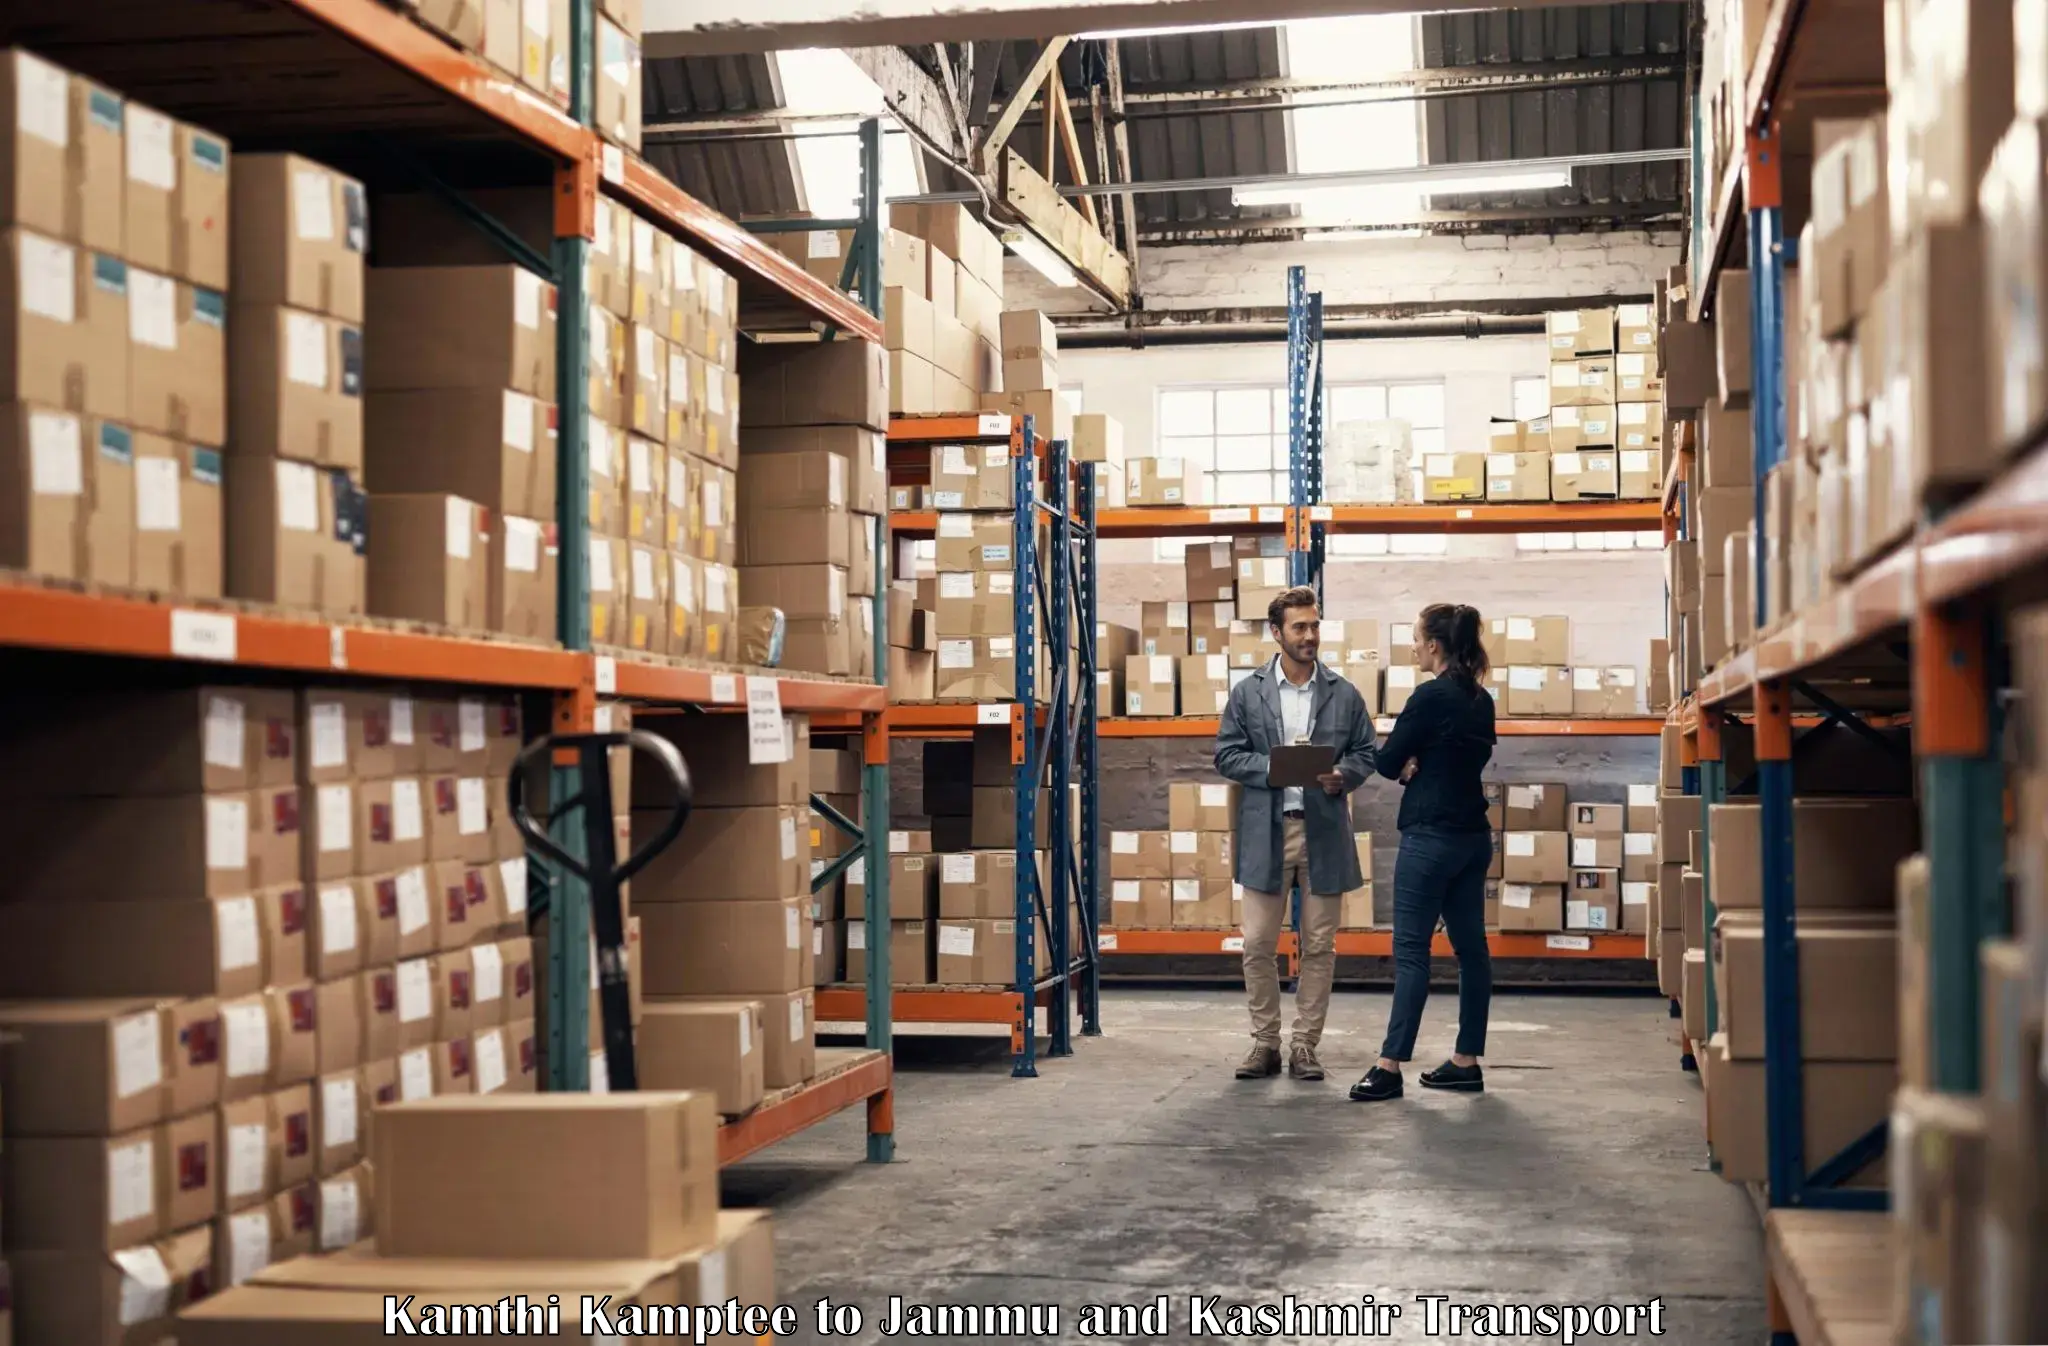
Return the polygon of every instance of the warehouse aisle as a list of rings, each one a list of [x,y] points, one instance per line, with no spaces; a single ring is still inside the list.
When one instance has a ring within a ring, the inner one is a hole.
[[[1760,1340],[1764,1331],[1759,1223],[1742,1194],[1705,1171],[1697,1081],[1679,1072],[1659,1004],[1637,997],[1498,995],[1487,1094],[1475,1099],[1419,1091],[1394,1106],[1349,1105],[1344,1091],[1375,1053],[1388,1002],[1385,994],[1339,994],[1322,1054],[1334,1075],[1325,1085],[1233,1082],[1226,1069],[1243,1050],[1243,1007],[1237,992],[1125,992],[1107,998],[1112,1035],[1014,1085],[998,1050],[963,1068],[964,1044],[942,1044],[944,1066],[920,1068],[935,1046],[916,1043],[899,1068],[899,1163],[885,1170],[847,1170],[861,1143],[857,1109],[727,1174],[727,1204],[763,1203],[777,1208],[778,1294],[785,1304],[849,1298],[869,1311],[861,1340],[880,1341],[875,1321],[891,1293],[935,1303],[1063,1303],[1066,1340],[1079,1304],[1173,1298],[1172,1340],[1189,1340],[1186,1295],[1196,1292],[1255,1302],[1295,1295],[1335,1303],[1370,1293],[1404,1307],[1389,1341],[1425,1341],[1416,1293],[1479,1301],[1622,1303],[1663,1297],[1669,1338],[1700,1346]],[[1417,1064],[1432,1065],[1450,1045],[1452,1001],[1434,998]]]

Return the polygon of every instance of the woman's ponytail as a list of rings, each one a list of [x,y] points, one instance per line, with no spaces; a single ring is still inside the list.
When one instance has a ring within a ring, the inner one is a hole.
[[[1439,603],[1430,605],[1421,612],[1420,625],[1425,637],[1436,642],[1444,655],[1444,675],[1475,686],[1484,678],[1491,665],[1481,638],[1482,618],[1477,608],[1462,604]]]

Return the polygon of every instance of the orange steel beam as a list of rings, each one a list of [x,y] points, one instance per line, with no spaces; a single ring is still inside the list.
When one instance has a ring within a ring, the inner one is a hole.
[[[1665,720],[1661,716],[1592,718],[1588,719],[1507,719],[1496,721],[1497,735],[1526,737],[1569,736],[1651,736],[1660,733]],[[1165,738],[1214,737],[1219,727],[1217,717],[1132,718],[1112,717],[1098,720],[1098,735],[1107,738]]]
[[[1989,719],[1987,699],[1991,682],[1986,669],[1986,625],[1981,602],[1966,602],[1926,607],[1917,617],[1912,648],[1916,751],[1924,754],[1959,757],[1981,757],[1988,752]]]
[[[1644,959],[1644,942],[1641,932],[1502,932],[1489,932],[1489,947],[1494,956],[1515,958]],[[1154,954],[1226,955],[1242,953],[1242,936],[1231,930],[1120,930],[1102,932],[1099,951],[1105,954]],[[1340,931],[1336,937],[1336,953],[1348,956],[1392,956],[1392,931]],[[1291,956],[1298,949],[1293,932],[1282,932],[1277,952]],[[1435,956],[1450,957],[1453,952],[1446,936],[1438,934],[1431,948]]]
[[[751,1113],[719,1127],[719,1163],[727,1166],[774,1143],[795,1134],[857,1102],[887,1095],[892,1086],[891,1060],[885,1052],[841,1072],[811,1084],[790,1097],[761,1106]]]

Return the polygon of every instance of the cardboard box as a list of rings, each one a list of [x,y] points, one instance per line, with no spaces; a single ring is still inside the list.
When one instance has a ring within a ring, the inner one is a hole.
[[[359,471],[363,462],[364,346],[361,329],[322,315],[292,308],[253,306],[238,300],[228,334],[230,418],[235,430],[228,447],[231,457],[268,458],[288,457],[321,466]],[[236,492],[230,486],[230,506],[235,508]]]
[[[935,978],[938,984],[982,985],[1015,984],[1017,970],[1019,923],[1014,918],[964,920],[940,920],[935,927]],[[1039,932],[1029,925],[1023,927],[1025,938],[1032,938],[1035,975],[1044,975],[1051,966],[1044,939],[1035,937]]]
[[[1622,930],[1622,887],[1619,871],[1609,868],[1574,868],[1571,872],[1566,898],[1564,928],[1571,930],[1614,932]]]
[[[369,325],[378,334],[365,355],[366,386],[378,391],[438,388],[513,390],[549,403],[555,399],[555,294],[553,288],[519,266],[372,268],[368,282]],[[625,373],[630,380],[639,370],[655,377],[666,361],[650,359],[661,342],[641,327],[624,345]],[[654,396],[644,382],[627,384],[637,409],[641,395]],[[655,408],[629,424],[643,420],[658,433]]]
[[[1616,309],[1607,308],[1575,311],[1555,311],[1546,315],[1546,332],[1552,360],[1568,359],[1578,355],[1611,352],[1616,350]]]
[[[1179,457],[1133,457],[1125,461],[1125,498],[1129,507],[1182,506],[1203,503],[1203,492],[1200,468]]]
[[[106,1135],[151,1126],[167,1115],[174,1065],[167,1048],[164,1014],[152,1003],[143,1000],[18,1003],[0,1007],[0,1030],[10,1037],[10,1047],[0,1060],[0,1088],[5,1088],[9,1129],[21,1135]]]
[[[371,614],[471,630],[489,629],[490,549],[489,512],[483,507],[454,495],[373,495],[369,497],[370,529],[377,542],[370,549],[367,567],[367,599]]]
[[[1286,558],[1238,557],[1237,562],[1236,610],[1241,614],[1251,614],[1246,618],[1270,629],[1269,612],[1271,603],[1289,588]]]
[[[219,450],[173,443],[156,435],[133,436],[136,506],[132,584],[182,598],[219,598],[223,593],[223,544],[222,459]],[[102,422],[102,434],[117,428]]]
[[[652,995],[701,994],[752,995],[798,990],[810,985],[809,942],[803,930],[808,893],[769,901],[688,901],[651,903],[641,908],[645,993]]]
[[[935,923],[923,920],[891,921],[889,938],[890,982],[896,986],[923,986],[931,984],[934,980],[932,934]],[[866,927],[861,921],[849,921],[844,924],[847,980],[861,983],[866,977]]]
[[[761,1001],[658,1001],[648,1007],[636,1041],[636,1058],[641,1064],[642,1087],[657,1091],[698,1090],[711,1092],[721,1115],[736,1116],[748,1112],[762,1100],[764,1092],[765,1029]]]
[[[1111,906],[1108,913],[1108,924],[1116,930],[1158,930],[1171,928],[1172,916],[1171,885],[1168,879],[1150,878],[1146,879],[1113,879],[1111,883]]]
[[[310,160],[290,154],[238,154],[230,185],[235,245],[231,252],[232,274],[228,287],[239,305],[285,306],[360,324],[366,317],[364,261],[368,246],[367,196],[362,184]]]
[[[62,1252],[109,1252],[153,1239],[163,1230],[162,1213],[156,1198],[157,1131],[145,1129],[110,1137],[9,1137],[4,1197],[9,1223],[10,1251],[28,1249]]]
[[[1508,716],[1518,718],[1568,718],[1573,712],[1571,670],[1562,667],[1513,666],[1508,669],[1508,690],[1505,708]]]
[[[937,699],[981,701],[1013,699],[1016,695],[1015,640],[1010,635],[961,638],[941,638],[936,656],[935,695]]]
[[[1035,310],[1007,310],[1002,313],[999,326],[1001,351],[1005,362],[1056,358],[1058,349],[1056,332],[1048,315]],[[1017,387],[1009,382],[1006,377],[1005,387]],[[1036,386],[1057,387],[1050,383]]]
[[[1509,830],[1502,836],[1503,878],[1510,884],[1565,884],[1571,864],[1569,836],[1561,831],[1539,831]]]
[[[1564,886],[1562,882],[1524,882],[1506,879],[1500,886],[1499,911],[1500,930],[1544,932],[1562,930],[1564,925]]]
[[[505,1094],[425,1100],[380,1114],[373,1142],[379,1252],[394,1257],[551,1258],[666,1258],[709,1242],[715,1233],[717,1201],[716,1107],[708,1092],[619,1094]],[[608,1156],[605,1174],[595,1179],[577,1167],[592,1152]]]
[[[21,50],[9,52],[0,68],[10,114],[6,150],[11,170],[0,179],[0,217],[64,240],[118,254],[122,235],[123,149],[121,100],[106,89]]]
[[[887,382],[887,351],[867,342],[827,342],[812,344],[783,344],[749,347],[741,368],[740,419],[746,427],[853,425],[885,432],[891,395]]]
[[[1170,880],[1172,929],[1230,929],[1238,925],[1233,906],[1235,886],[1228,877],[1208,879],[1185,877]]]
[[[1611,449],[1598,448],[1553,453],[1551,457],[1551,497],[1560,502],[1617,498],[1620,487],[1618,452]]]
[[[1794,882],[1795,901],[1799,911],[1877,909],[1892,905],[1897,865],[1918,846],[1919,811],[1912,799],[1798,799],[1793,802]],[[1721,911],[1761,908],[1761,809],[1754,802],[1713,805],[1710,826],[1712,900]]]
[[[1618,439],[1618,411],[1615,403],[1606,402],[1581,406],[1560,406],[1550,414],[1549,448],[1554,453],[1586,448],[1616,447]]]
[[[1459,452],[1426,455],[1423,464],[1423,498],[1430,503],[1480,501],[1487,498],[1489,465],[1487,455],[1481,453]]]
[[[1175,781],[1169,787],[1169,826],[1170,830],[1229,833],[1235,830],[1241,791],[1237,785],[1227,783]]]
[[[1896,1070],[1890,1062],[1807,1062],[1803,1068],[1804,1143],[1807,1154],[1835,1155],[1885,1119],[1896,1083]],[[1724,1037],[1717,1033],[1709,1045],[1711,1086],[1708,1098],[1716,1159],[1720,1161],[1722,1178],[1730,1183],[1767,1180],[1767,1146],[1764,1063],[1729,1058]],[[1848,1180],[1851,1187],[1883,1186],[1887,1167],[1881,1156]]]
[[[1071,461],[1109,464],[1120,469],[1125,460],[1124,439],[1121,423],[1113,417],[1100,413],[1085,413],[1074,416],[1070,452]]]
[[[1502,635],[1501,648],[1493,652],[1497,661],[1513,665],[1566,665],[1570,663],[1570,634],[1569,619],[1563,616],[1511,617],[1501,619]]]
[[[127,277],[130,326],[128,420],[134,429],[170,435],[184,442],[217,448],[226,441],[227,367],[226,344],[226,297],[217,290],[199,289],[168,276],[130,266]]]
[[[1230,643],[1230,629],[1234,621],[1235,606],[1233,601],[1232,600],[1188,603],[1188,653],[1195,655],[1213,655],[1227,659]],[[1325,622],[1323,653],[1341,649],[1341,641],[1332,643],[1331,628],[1341,632],[1342,624]]]
[[[87,252],[26,230],[10,229],[0,235],[7,257],[0,285],[0,402],[26,401],[123,422],[127,419],[130,346],[126,264],[109,255]]]
[[[1116,831],[1111,834],[1110,859],[1110,878],[1115,879],[1165,879],[1171,876],[1168,833],[1161,831]]]
[[[1170,655],[1133,655],[1126,658],[1124,671],[1126,691],[1124,714],[1134,717],[1170,716],[1178,713],[1177,659]]]
[[[1486,456],[1486,500],[1501,502],[1526,501],[1547,501],[1550,497],[1550,465],[1548,452],[1489,452]]]
[[[1802,1053],[1807,1060],[1896,1060],[1899,1045],[1898,980],[1899,953],[1895,923],[1887,913],[1803,915],[1798,926]],[[1728,1055],[1737,1060],[1764,1059],[1763,922],[1759,912],[1732,910],[1720,916],[1712,953]]]
[[[1570,805],[1569,832],[1575,837],[1621,838],[1625,829],[1625,806],[1612,804],[1578,803]]]

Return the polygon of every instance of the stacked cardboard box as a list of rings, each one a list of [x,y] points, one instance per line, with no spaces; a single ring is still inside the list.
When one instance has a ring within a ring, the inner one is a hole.
[[[571,38],[569,8],[560,3],[518,5],[480,4],[470,0],[412,0],[404,7],[419,23],[478,56],[537,94],[566,109],[570,102]],[[597,40],[593,51],[600,130],[620,143],[638,149],[640,7],[636,0],[610,0],[597,9]],[[613,132],[616,111],[606,116],[624,92],[611,89],[627,80],[629,59],[633,97],[631,139]]]
[[[1016,554],[1015,467],[1007,445],[936,445],[931,452],[931,494],[939,510],[935,556],[937,573],[932,585],[937,654],[934,694],[938,700],[1003,701],[1018,697],[1016,608],[1019,600]],[[1041,699],[1049,692],[1049,632],[1036,622],[1034,695]],[[1041,527],[1040,553],[1046,537]]]
[[[14,183],[0,214],[17,286],[0,303],[9,352],[0,386],[0,458],[10,489],[0,493],[0,564],[59,579],[148,589],[181,597],[217,598],[223,590],[222,447],[226,439],[226,375],[228,147],[225,141],[149,109],[18,49],[0,57],[0,67],[18,95],[3,127]]]
[[[1125,453],[1122,426],[1115,418],[1099,413],[1083,413],[1073,417],[1070,446],[1070,461],[1088,466],[1075,468],[1077,473],[1084,471],[1091,473],[1094,481],[1094,503],[1098,509],[1123,507],[1126,502]]]
[[[784,667],[874,679],[874,597],[880,552],[876,524],[886,499],[883,433],[887,424],[886,364],[883,350],[863,341],[757,347],[743,368],[745,439],[738,504],[740,581],[749,604],[779,608],[787,620]]]
[[[1178,508],[1203,504],[1206,500],[1206,474],[1198,463],[1181,457],[1167,456],[1131,456],[1126,459],[1124,473],[1124,503],[1130,507],[1159,507]]]
[[[1573,883],[1573,836],[1568,832],[1567,787],[1555,782],[1519,782],[1506,784],[1499,798],[1501,817],[1499,928],[1505,931],[1558,931],[1565,928],[1567,885]],[[1583,900],[1575,889],[1570,896],[1591,903],[1599,894],[1590,892]]]
[[[988,411],[1037,412],[1039,437],[1052,438],[1052,405],[1010,406],[1003,403],[1001,318],[1003,285],[1002,245],[960,205],[893,205],[883,247],[890,411],[899,414]],[[825,263],[835,270],[850,238],[833,239]],[[811,251],[821,251],[820,235],[811,234]]]
[[[112,1323],[123,1278],[103,1271],[160,1257],[176,1286],[146,1317],[173,1310],[194,1275],[234,1285],[273,1259],[346,1246],[368,1230],[367,1142],[375,1103],[437,1094],[530,1090],[536,1087],[533,954],[525,935],[524,850],[484,778],[503,778],[523,739],[516,703],[473,698],[442,702],[388,689],[298,692],[205,687],[195,691],[43,698],[7,750],[7,766],[39,789],[10,808],[7,840],[20,865],[17,900],[0,913],[0,989],[7,1031],[30,1045],[30,1056],[10,1054],[6,1081],[10,1126],[36,1142],[10,1140],[5,1167],[9,1251],[28,1340],[42,1340],[83,1301]]]
[[[1550,456],[1547,494],[1535,495],[1534,465],[1516,461],[1514,474],[1489,473],[1489,498],[1493,498],[1491,478],[1504,474],[1511,492],[1499,498],[1545,498],[1563,501],[1654,498],[1661,489],[1658,449],[1662,439],[1662,382],[1653,350],[1650,306],[1638,304],[1612,309],[1552,312],[1545,322],[1550,353],[1550,408],[1546,443],[1533,427],[1513,449],[1497,441],[1497,451],[1533,451],[1547,446]]]
[[[374,1148],[376,1192],[362,1194],[365,1212],[374,1206],[375,1242],[334,1258],[295,1258],[258,1271],[246,1284],[186,1309],[175,1324],[178,1341],[208,1346],[251,1340],[358,1339],[388,1331],[395,1311],[413,1323],[421,1310],[388,1295],[393,1288],[459,1284],[479,1303],[522,1304],[536,1283],[557,1286],[621,1314],[629,1304],[774,1304],[773,1232],[764,1211],[719,1210],[716,1097],[708,1091],[438,1099],[394,1108],[382,1119]],[[593,1153],[607,1157],[600,1177],[579,1174]]]
[[[787,717],[779,760],[757,761],[743,716],[709,716],[659,722],[658,732],[673,741],[690,766],[694,799],[685,832],[634,878],[631,903],[642,934],[640,953],[645,1009],[639,1032],[642,1085],[654,1088],[715,1088],[723,1111],[744,1112],[769,1092],[802,1082],[815,1074],[814,1020],[813,848],[830,828],[814,821],[810,805],[818,754],[811,749],[807,718]],[[640,845],[667,822],[671,786],[635,756],[631,844]],[[827,759],[830,793],[843,811],[858,806],[841,790],[843,763]],[[759,1061],[732,1046],[756,1041],[763,1045]]]

